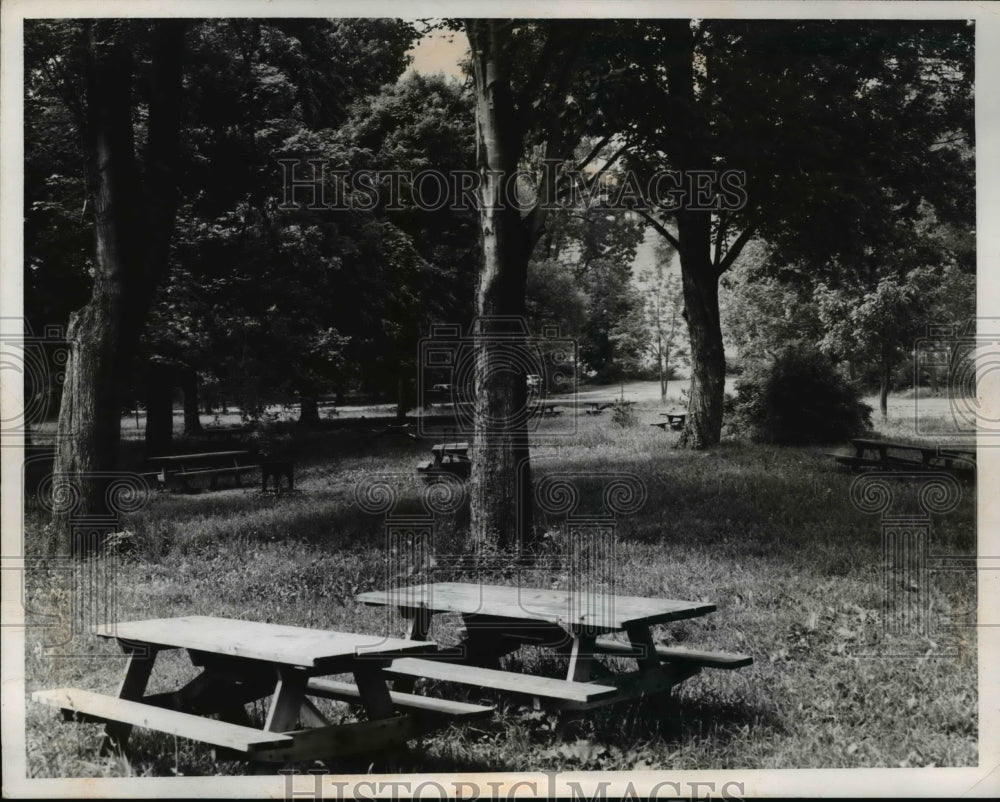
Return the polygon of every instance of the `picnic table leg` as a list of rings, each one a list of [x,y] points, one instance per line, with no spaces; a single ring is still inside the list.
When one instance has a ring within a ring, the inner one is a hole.
[[[659,670],[660,660],[656,652],[655,644],[648,626],[637,626],[626,628],[630,644],[642,650],[636,659],[640,670]],[[655,709],[660,715],[662,719],[677,719],[676,711],[672,696],[672,688],[661,693],[653,695],[650,700]]]
[[[359,691],[363,705],[368,717],[371,721],[390,718],[394,715],[394,711],[386,679],[378,662],[374,661],[369,665],[356,664],[354,672],[355,681]],[[386,756],[400,760],[406,760],[411,754],[407,743],[403,741],[385,751]]]
[[[303,704],[308,677],[304,671],[288,668],[280,668],[278,672],[278,678],[273,698],[264,725],[264,730],[279,733],[294,730],[298,722],[299,714]]]
[[[428,637],[431,619],[431,612],[425,609],[415,609],[409,618],[407,626],[406,637],[411,640],[426,641]],[[412,694],[416,681],[416,677],[400,677],[393,681],[392,690]]]
[[[306,698],[305,694],[308,677],[303,670],[283,667],[276,670],[278,676],[272,699],[265,721],[263,730],[282,733],[294,730],[298,724]],[[273,769],[268,767],[275,762],[258,758],[250,761],[249,770],[252,775],[272,774]]]
[[[132,644],[119,640],[119,645],[128,656],[124,675],[118,690],[118,697],[130,701],[139,701],[144,695],[158,651],[155,647]],[[132,725],[119,722],[109,722],[105,728],[105,733],[100,746],[100,755],[112,754],[116,748],[126,754],[127,745],[132,729]]]
[[[591,635],[577,635],[572,638],[572,642],[569,648],[569,664],[567,672],[567,679],[571,681],[586,682],[590,680],[594,666],[598,665],[595,656],[595,637]],[[580,724],[584,715],[579,711],[562,711],[559,722],[559,733],[562,738],[568,738],[578,734]],[[534,704],[536,709],[540,707],[539,701],[536,697]]]

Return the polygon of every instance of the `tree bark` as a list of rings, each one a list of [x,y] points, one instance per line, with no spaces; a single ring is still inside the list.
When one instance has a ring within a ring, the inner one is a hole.
[[[171,448],[173,433],[173,396],[174,384],[172,367],[159,362],[153,362],[147,367],[146,378],[146,405],[147,413],[145,435],[146,453],[151,456],[169,455]]]
[[[300,399],[300,415],[297,423],[304,425],[317,425],[320,421],[318,409],[318,400],[313,396],[302,396]]]
[[[70,349],[59,419],[56,472],[79,499],[72,505],[55,506],[50,547],[56,549],[71,541],[74,518],[109,520],[108,529],[116,525],[105,493],[111,473],[117,469],[123,380],[127,374],[159,279],[165,272],[176,204],[176,162],[181,84],[181,47],[185,22],[181,20],[159,20],[154,27],[144,194],[139,180],[133,135],[132,102],[133,59],[130,42],[138,30],[132,21],[105,19],[86,22],[85,63],[86,119],[81,120],[95,223],[95,279],[88,305],[71,315],[67,334]]]
[[[725,360],[720,318],[718,290],[718,276],[709,256],[710,234],[710,220],[707,212],[680,212],[678,216],[681,250],[682,284],[685,304],[684,317],[688,328],[692,364],[687,416],[680,442],[681,447],[701,449],[717,444],[721,438],[725,377]]]
[[[480,221],[483,259],[477,297],[477,321],[473,332],[475,417],[470,484],[471,543],[477,555],[528,546],[533,538],[531,479],[526,410],[527,394],[525,373],[511,352],[518,348],[517,333],[511,330],[511,317],[524,316],[527,267],[530,250],[527,234],[516,207],[504,199],[504,182],[516,171],[522,145],[516,124],[510,84],[497,20],[470,20],[466,24],[473,59],[481,194]]]
[[[185,367],[180,370],[178,378],[183,394],[184,428],[184,435],[196,435],[202,433],[202,428],[200,420],[199,399],[199,380],[197,371],[189,367]]]
[[[713,263],[711,255],[711,212],[685,209],[677,212],[677,242],[681,266],[682,286],[685,304],[684,313],[690,340],[692,367],[687,416],[679,447],[701,449],[717,444],[721,438],[725,377],[725,363],[718,297],[719,268]],[[676,167],[683,172],[711,169],[712,161],[706,149],[707,133],[695,91],[695,35],[688,20],[673,20],[664,23],[672,32],[674,45],[666,55],[671,110],[684,120],[683,132],[679,135],[676,150]]]

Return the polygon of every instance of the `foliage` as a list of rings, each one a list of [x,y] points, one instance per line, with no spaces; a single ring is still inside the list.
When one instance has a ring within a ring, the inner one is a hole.
[[[858,387],[843,378],[828,358],[817,351],[804,348],[788,348],[769,361],[760,361],[743,373],[736,383],[736,396],[733,406],[734,417],[733,426],[756,441],[787,445],[801,445],[813,443],[842,443],[845,439],[859,434],[871,427],[871,408],[861,401]]]
[[[624,428],[629,428],[635,426],[638,421],[638,417],[633,402],[621,399],[617,399],[612,402],[611,420],[617,427]]]

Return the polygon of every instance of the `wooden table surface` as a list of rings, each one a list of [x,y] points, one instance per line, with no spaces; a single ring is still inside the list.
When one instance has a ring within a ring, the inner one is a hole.
[[[638,625],[649,625],[703,616],[715,611],[716,606],[710,603],[542,589],[462,583],[435,583],[363,593],[356,598],[363,603],[398,607],[404,610],[424,610],[430,612],[454,612],[557,624],[571,630],[586,629],[592,631],[614,632]]]
[[[102,637],[171,648],[182,648],[217,654],[295,666],[315,667],[335,659],[356,656],[377,656],[392,657],[424,652],[435,646],[428,642],[420,643],[377,635],[357,634],[207,616],[185,616],[176,618],[154,619],[101,625],[94,628],[94,633]]]

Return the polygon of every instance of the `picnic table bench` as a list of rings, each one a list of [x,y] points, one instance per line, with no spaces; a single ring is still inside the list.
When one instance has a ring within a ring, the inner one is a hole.
[[[451,720],[492,716],[493,707],[390,692],[382,668],[397,657],[433,653],[437,646],[432,643],[204,616],[190,616],[113,624],[93,628],[97,636],[116,639],[127,656],[125,672],[115,697],[70,687],[33,692],[34,701],[61,709],[65,718],[106,723],[102,752],[126,748],[132,728],[138,726],[209,744],[221,750],[216,756],[282,763],[372,752],[401,744]],[[183,648],[201,673],[177,691],[147,695],[146,688],[158,653]],[[362,706],[367,721],[332,725],[310,698],[333,698]],[[246,710],[246,704],[271,696],[263,726],[253,726]],[[354,683],[323,677],[336,674],[353,674]],[[204,718],[217,713],[220,720]]]
[[[169,482],[177,482],[184,490],[189,490],[191,480],[197,478],[209,478],[211,489],[216,489],[219,476],[233,476],[237,486],[242,486],[242,474],[258,471],[259,461],[250,461],[250,452],[245,450],[206,452],[153,457],[146,461],[158,471],[158,480],[164,488]]]
[[[668,419],[663,422],[654,422],[649,425],[658,427],[664,430],[668,428],[675,431],[679,431],[683,430],[686,417],[686,413],[660,413],[660,415]]]
[[[547,705],[562,711],[581,711],[635,698],[668,694],[673,687],[704,668],[733,669],[753,663],[749,655],[702,651],[658,645],[653,642],[652,625],[704,616],[715,610],[715,604],[555,590],[443,582],[363,593],[356,598],[365,604],[395,607],[408,621],[407,637],[414,640],[427,639],[432,615],[449,612],[461,613],[467,636],[456,648],[442,648],[427,657],[395,659],[385,673],[399,678],[395,686],[410,692],[419,678],[458,683],[530,697],[536,706]],[[500,657],[526,645],[553,649],[570,660],[565,679],[535,676],[500,669]],[[636,659],[637,671],[613,673],[595,658],[603,654]],[[608,636],[624,631],[628,639],[625,643]]]
[[[833,453],[827,455],[834,457],[838,466],[852,469],[873,468],[888,470],[937,470],[941,469],[968,472],[976,470],[976,452],[974,447],[958,445],[922,445],[867,438],[852,438],[850,442],[855,451],[854,455]]]
[[[468,476],[471,470],[471,460],[469,456],[470,444],[466,442],[439,443],[431,447],[433,461],[427,461],[420,464],[417,469],[419,473],[432,474],[442,472],[448,472],[463,476]]]
[[[254,424],[248,424],[244,425],[220,426],[203,426],[199,436],[210,439],[230,439],[253,432],[258,427]]]

